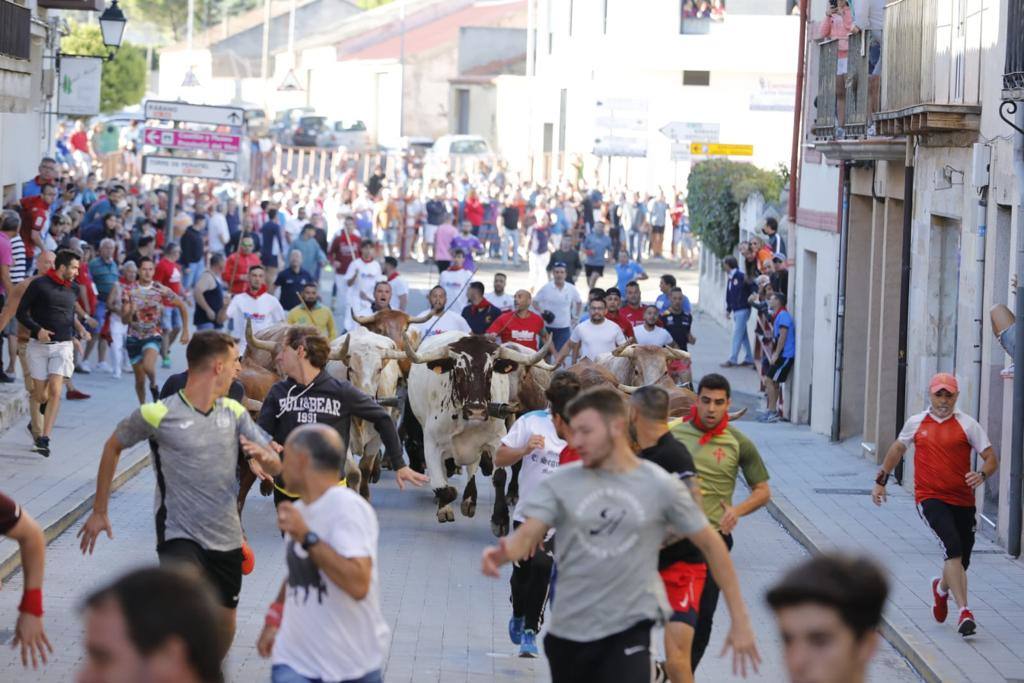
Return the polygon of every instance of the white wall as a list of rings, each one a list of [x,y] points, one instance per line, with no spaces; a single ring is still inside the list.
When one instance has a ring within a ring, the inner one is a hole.
[[[813,431],[828,434],[831,427],[831,409],[834,387],[835,323],[835,291],[837,280],[839,234],[797,226],[796,264],[789,277],[796,279],[790,286],[799,293],[791,307],[797,331],[797,359],[793,370],[791,415],[794,422],[808,423]]]

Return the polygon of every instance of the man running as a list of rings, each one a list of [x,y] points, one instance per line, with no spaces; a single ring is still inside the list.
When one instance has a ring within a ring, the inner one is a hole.
[[[519,510],[541,481],[559,467],[559,455],[566,446],[570,432],[565,414],[566,405],[580,392],[580,380],[567,371],[560,371],[553,376],[545,394],[550,409],[529,412],[518,418],[501,442],[494,459],[495,467],[510,467],[522,462],[518,480],[520,497],[512,516],[513,531],[526,520]],[[509,622],[509,636],[513,643],[520,646],[519,657],[534,658],[539,654],[535,640],[543,620],[543,611],[552,572],[553,532],[546,535],[541,549],[529,557],[514,563],[510,582],[511,590],[512,616]]]
[[[929,383],[930,408],[908,419],[895,442],[891,445],[879,470],[871,497],[877,506],[886,500],[886,484],[891,473],[910,446],[914,444],[914,494],[919,514],[932,530],[944,548],[944,562],[941,577],[932,579],[933,617],[941,624],[948,616],[948,599],[950,591],[959,606],[958,632],[965,637],[976,633],[976,621],[968,606],[967,572],[975,539],[976,522],[975,489],[983,484],[998,468],[998,458],[984,430],[976,420],[956,408],[959,391],[958,380],[950,373],[937,373]],[[978,453],[983,462],[980,470],[972,470],[971,451]]]
[[[30,659],[34,670],[40,661],[44,666],[53,650],[44,629],[42,595],[46,543],[43,532],[38,523],[12,499],[0,492],[0,535],[18,543],[21,560],[23,579],[22,598],[18,608],[19,614],[13,632],[12,647],[19,647],[23,666],[27,667]]]
[[[884,573],[874,562],[863,558],[851,558],[834,555],[823,555],[806,560],[790,570],[766,595],[766,601],[774,612],[782,637],[784,659],[791,681],[801,683],[807,681],[828,681],[836,683],[866,683],[867,670],[880,642],[878,628],[889,589]]]
[[[311,325],[317,328],[319,332],[329,340],[335,339],[339,335],[331,309],[321,303],[317,282],[308,282],[303,287],[300,294],[300,303],[288,312],[287,322],[292,325]]]
[[[140,404],[144,404],[147,378],[152,400],[157,400],[159,391],[156,381],[156,363],[161,351],[163,339],[161,325],[165,301],[170,301],[182,311],[183,330],[180,339],[181,344],[187,344],[189,340],[188,315],[185,305],[172,291],[154,280],[155,267],[151,258],[143,257],[140,261],[138,282],[124,290],[124,306],[122,312],[122,320],[127,321],[126,351],[134,373],[136,393]]]
[[[605,224],[597,221],[594,225],[593,231],[584,238],[582,247],[585,255],[584,265],[588,288],[594,288],[598,280],[603,276],[605,266],[607,262],[607,254],[612,251],[612,240],[605,232]]]
[[[452,302],[451,308],[457,312],[461,312],[468,300],[467,288],[476,271],[465,268],[465,253],[460,247],[452,250],[452,263],[444,272],[440,273],[438,284],[445,289],[447,301]]]
[[[41,432],[35,437],[34,450],[45,457],[50,455],[50,439],[58,413],[64,382],[74,373],[74,339],[76,335],[86,341],[91,337],[78,320],[75,307],[78,297],[78,285],[74,282],[80,266],[80,256],[69,250],[61,250],[57,255],[53,267],[43,276],[32,280],[23,294],[17,310],[17,321],[28,330],[30,337],[26,351],[29,373],[33,381],[34,400],[45,410]]]
[[[680,288],[675,287],[670,291],[669,298],[670,303],[663,311],[661,317],[661,323],[672,336],[678,348],[688,351],[688,345],[697,342],[692,333],[693,314],[691,304]],[[661,311],[661,306],[656,304]]]
[[[581,463],[560,467],[542,480],[521,508],[523,522],[515,532],[483,552],[482,571],[496,577],[502,564],[525,559],[542,541],[550,528],[557,528],[560,541],[556,546],[557,585],[545,647],[553,680],[562,682],[613,683],[651,680],[650,630],[655,621],[669,615],[664,589],[658,584],[657,556],[667,531],[689,537],[704,555],[711,570],[723,587],[732,618],[724,649],[733,648],[733,671],[746,675],[748,663],[756,669],[760,658],[733,564],[720,537],[712,529],[682,482],[656,465],[636,457],[630,444],[627,405],[618,392],[610,387],[595,387],[581,393],[566,407],[572,431],[571,443],[581,456]]]
[[[373,258],[374,243],[369,240],[362,240],[359,247],[359,257],[351,262],[345,273],[345,282],[348,293],[348,303],[349,317],[341,321],[346,329],[352,330],[356,324],[352,315],[370,315],[374,287],[377,282],[383,279],[383,272],[379,262]]]
[[[272,681],[347,681],[363,683],[380,683],[390,638],[388,625],[381,611],[378,560],[379,523],[372,507],[356,493],[337,484],[345,458],[345,446],[338,432],[324,425],[302,425],[290,434],[284,446],[284,475],[301,500],[280,503],[277,511],[278,525],[285,536],[286,577],[266,615],[265,624],[257,642],[259,656],[272,658]]]
[[[712,527],[719,532],[729,551],[733,545],[732,533],[741,517],[751,514],[765,505],[771,497],[767,470],[755,445],[736,428],[729,425],[728,414],[731,398],[731,388],[727,379],[717,373],[703,376],[698,386],[697,401],[691,409],[690,420],[674,426],[671,431],[693,456],[696,465],[704,511]],[[695,672],[709,642],[714,614],[719,598],[720,587],[715,578],[708,576],[701,594],[691,656],[691,666]],[[732,505],[737,478],[741,470],[750,489],[750,495],[738,505]]]
[[[184,293],[182,269],[177,262],[181,252],[180,246],[172,242],[165,245],[162,257],[155,267],[153,280],[173,292],[174,298],[165,298],[161,317],[162,339],[161,355],[163,368],[170,368],[170,350],[182,328],[183,324],[187,322],[187,311],[180,308],[175,304],[175,300],[180,300]]]
[[[605,295],[606,311],[605,318],[617,324],[622,330],[627,340],[635,339],[634,327],[621,313],[621,292],[617,287],[613,287],[606,290]]]
[[[288,378],[273,385],[264,400],[258,420],[259,426],[274,438],[275,443],[284,444],[292,431],[301,424],[322,423],[334,428],[343,438],[346,453],[352,416],[362,418],[377,430],[400,489],[407,483],[420,487],[429,480],[426,476],[414,471],[402,461],[402,446],[390,413],[347,381],[336,379],[325,370],[330,354],[329,342],[315,328],[308,326],[294,326],[289,329],[276,358],[277,365]],[[285,487],[287,483],[279,478],[275,481],[274,501],[277,505],[284,500],[294,500],[299,496]]]
[[[421,318],[429,312],[433,315],[426,322],[410,325],[420,332],[421,338],[431,335],[435,335],[451,331],[471,332],[468,324],[462,316],[448,309],[447,304],[447,296],[444,288],[438,285],[432,288],[427,295],[430,308],[421,312],[416,317]]]
[[[606,303],[602,297],[591,301],[589,307],[590,317],[574,328],[569,341],[555,357],[554,364],[557,368],[571,351],[572,355],[570,365],[574,365],[580,358],[588,358],[594,362],[601,354],[609,353],[626,342],[626,338],[620,326],[613,322],[606,320]]]
[[[692,683],[693,679],[690,657],[700,598],[707,575],[707,567],[701,554],[691,541],[684,539],[664,546],[659,553],[658,569],[673,613],[665,627],[665,670],[672,683]],[[653,462],[683,481],[695,501],[700,505],[702,501],[696,478],[696,467],[690,452],[669,432],[669,393],[662,387],[651,385],[641,387],[629,397],[631,425],[641,458]]]
[[[492,292],[488,299],[503,312],[507,312],[513,310],[514,305],[513,296],[506,293],[507,277],[505,273],[498,272],[494,275]]]
[[[644,310],[642,325],[634,327],[634,335],[638,345],[649,345],[661,347],[675,347],[675,342],[671,335],[665,328],[658,325],[659,319],[659,315],[656,305],[650,304]]]
[[[483,334],[489,329],[496,319],[502,315],[501,311],[484,297],[485,288],[482,282],[474,281],[469,284],[468,290],[468,303],[462,310],[462,315],[474,334]]]
[[[567,271],[564,263],[555,263],[551,271],[552,280],[539,289],[533,300],[533,308],[545,321],[552,338],[555,351],[560,351],[566,345],[579,318],[582,303],[577,288],[567,281]]]
[[[81,552],[92,555],[100,532],[113,537],[108,511],[112,482],[121,452],[146,438],[151,440],[157,485],[155,507],[157,554],[162,566],[183,562],[197,567],[216,588],[224,617],[221,624],[223,656],[233,640],[237,605],[242,582],[243,538],[237,501],[239,487],[236,472],[239,438],[269,446],[270,437],[257,427],[242,404],[225,397],[240,368],[238,348],[229,334],[210,330],[197,333],[187,347],[188,375],[185,388],[167,399],[143,405],[121,421],[105,444],[100,462],[92,512],[79,532]],[[247,453],[269,476],[280,473],[280,459],[264,450]]]
[[[538,340],[542,341],[546,336],[544,322],[540,316],[530,310],[532,298],[528,290],[518,290],[515,295],[515,310],[503,313],[486,329],[486,334],[495,336],[501,343],[514,342],[535,350],[539,350]]]
[[[246,346],[245,330],[247,321],[251,321],[253,334],[274,324],[286,321],[286,315],[278,299],[269,293],[266,286],[266,272],[262,265],[250,267],[248,274],[248,288],[242,293],[232,297],[227,308],[227,319],[231,322],[232,332],[239,347],[240,354],[244,354]]]
[[[635,328],[643,324],[646,306],[641,302],[641,290],[638,282],[634,280],[627,283],[625,290],[625,299],[626,303],[620,309],[623,315]]]

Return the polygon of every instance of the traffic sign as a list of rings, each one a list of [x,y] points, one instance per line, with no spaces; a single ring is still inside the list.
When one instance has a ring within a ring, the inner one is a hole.
[[[690,143],[682,142],[672,142],[670,148],[670,158],[674,161],[686,161],[691,160]]]
[[[167,148],[216,152],[239,153],[241,148],[241,136],[235,135],[196,131],[154,128],[146,128],[144,132],[144,144]]]
[[[718,142],[720,135],[720,123],[685,122],[675,121],[667,124],[658,130],[663,134],[674,141],[690,141],[697,140],[711,142]]]
[[[237,173],[237,165],[234,161],[210,159],[203,159],[180,157],[145,155],[143,159],[143,173],[147,174],[177,177],[188,177],[224,180],[235,180]]]
[[[713,156],[753,156],[753,145],[731,144],[725,144],[706,142],[692,142],[690,145],[690,151],[691,155]]]
[[[145,118],[158,120],[196,123],[223,126],[242,126],[244,121],[244,111],[241,107],[200,105],[183,102],[147,100],[145,104]]]
[[[599,156],[645,157],[647,153],[647,144],[645,139],[630,138],[624,137],[609,136],[595,139],[593,154]]]

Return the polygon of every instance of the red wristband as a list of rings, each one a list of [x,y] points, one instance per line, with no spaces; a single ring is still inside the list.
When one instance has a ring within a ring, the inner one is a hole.
[[[269,606],[265,616],[265,625],[279,628],[283,617],[284,603],[282,602],[275,602]]]
[[[39,617],[43,617],[42,596],[42,592],[40,588],[28,589],[24,591],[22,599],[19,605],[19,611]]]

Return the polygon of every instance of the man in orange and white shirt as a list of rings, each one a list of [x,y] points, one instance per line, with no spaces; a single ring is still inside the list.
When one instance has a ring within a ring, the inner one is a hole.
[[[975,489],[983,484],[998,468],[998,459],[985,432],[978,422],[956,408],[959,391],[957,379],[949,373],[937,373],[929,383],[930,408],[908,419],[897,439],[889,449],[879,471],[872,494],[873,501],[879,506],[886,498],[885,485],[891,472],[912,444],[915,448],[914,461],[914,478],[915,500],[919,513],[943,545],[945,553],[942,577],[932,579],[933,617],[941,624],[948,615],[948,597],[950,590],[960,608],[958,631],[964,637],[975,634],[976,622],[968,607],[966,572],[974,543],[976,526]],[[972,470],[971,451],[978,453],[983,463],[979,471]]]

